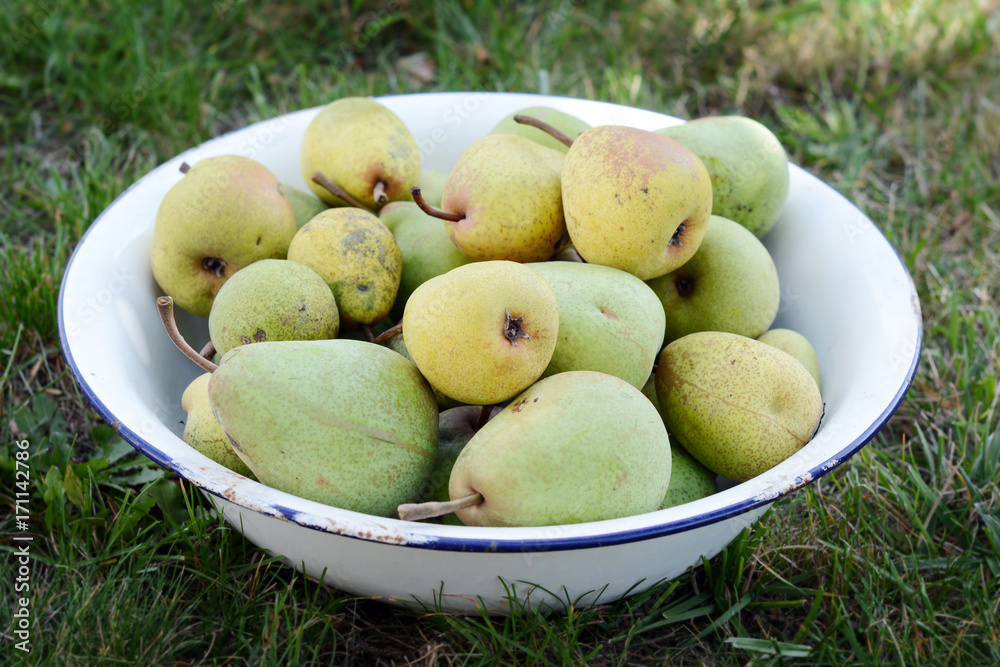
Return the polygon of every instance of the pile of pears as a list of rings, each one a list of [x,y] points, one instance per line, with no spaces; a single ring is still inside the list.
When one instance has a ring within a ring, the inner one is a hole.
[[[227,154],[185,166],[157,212],[151,255],[152,273],[163,294],[156,302],[167,336],[204,371],[183,393],[185,442],[231,471],[311,501],[369,515],[480,526],[541,526],[616,519],[692,502],[716,492],[721,478],[742,482],[761,474],[799,452],[818,430],[823,411],[817,357],[809,342],[796,331],[772,328],[780,304],[779,274],[761,238],[777,223],[788,192],[788,164],[784,148],[766,127],[745,117],[707,117],[653,132],[615,125],[593,126],[552,108],[532,107],[510,115],[468,148],[448,174],[423,169],[417,143],[401,119],[373,98],[349,97],[325,106],[305,130],[299,162],[309,192],[281,182],[263,163]],[[209,338],[196,349],[176,329],[174,307],[208,319]]]

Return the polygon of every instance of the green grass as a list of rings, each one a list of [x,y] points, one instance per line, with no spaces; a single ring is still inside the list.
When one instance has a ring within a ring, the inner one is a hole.
[[[588,664],[879,664],[992,665],[1000,663],[1000,313],[1000,13],[995,3],[834,1],[694,3],[657,2],[491,4],[474,0],[442,0],[428,3],[300,2],[277,7],[239,0],[69,3],[5,3],[0,11],[0,214],[0,371],[2,375],[0,548],[5,562],[0,589],[0,655],[29,664],[288,664],[318,662],[365,665]],[[840,468],[783,501],[719,556],[675,580],[623,601],[559,615],[488,618],[402,611],[323,586],[262,553],[216,517],[198,493],[133,453],[85,403],[60,355],[55,316],[59,283],[71,251],[94,218],[135,179],[187,147],[242,125],[345,96],[469,89],[542,92],[623,103],[685,117],[727,112],[750,115],[774,129],[794,160],[856,202],[886,234],[910,269],[921,300],[926,333],[918,375],[897,414],[868,447]],[[14,650],[15,492],[16,441],[30,441],[32,653]],[[432,67],[430,82],[412,63]]]

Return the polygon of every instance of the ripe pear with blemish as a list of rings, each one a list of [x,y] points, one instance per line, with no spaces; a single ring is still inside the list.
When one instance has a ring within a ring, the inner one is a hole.
[[[335,338],[339,330],[339,315],[334,295],[321,276],[305,265],[288,260],[270,259],[256,262],[240,270],[222,287],[213,304],[209,317],[209,330],[215,350],[221,355],[239,345],[272,340],[315,340]]]
[[[414,201],[429,214],[447,221],[450,238],[464,254],[476,261],[499,260],[534,262],[547,260],[561,247],[566,230],[562,208],[561,179],[563,154],[519,136],[498,134],[481,138],[465,151],[449,175],[445,186],[440,211],[426,203],[418,187],[413,194]]]
[[[576,250],[585,261],[623,269],[644,281],[665,274],[684,264],[695,252],[702,239],[712,207],[712,184],[705,166],[692,151],[672,139],[642,129],[607,125],[587,130],[574,140],[562,136],[570,147],[565,157],[561,176],[563,207],[568,234]],[[518,116],[518,121],[546,127],[544,123]]]
[[[157,211],[150,258],[153,275],[160,288],[182,308],[196,315],[207,317],[216,295],[228,279],[240,269],[260,259],[285,257],[296,227],[293,209],[281,184],[270,170],[258,162],[241,156],[224,155],[201,160],[192,167],[183,166],[184,175],[165,195]]]
[[[396,297],[402,270],[401,253],[391,233],[377,217],[369,212],[358,208],[331,208],[318,215],[300,229],[293,239],[288,250],[288,259],[305,265],[321,276],[333,292],[339,311],[342,326],[355,328],[379,323],[387,316]]]
[[[710,470],[730,479],[742,482],[762,474],[792,456],[808,443],[816,431],[823,413],[823,402],[816,383],[804,366],[789,354],[751,338],[723,332],[700,332],[690,334],[667,345],[659,356],[656,372],[656,391],[668,431],[686,450]]]

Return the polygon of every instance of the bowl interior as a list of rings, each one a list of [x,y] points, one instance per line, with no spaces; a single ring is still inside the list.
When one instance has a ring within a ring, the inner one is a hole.
[[[915,371],[921,335],[920,307],[910,277],[890,244],[870,220],[835,190],[793,165],[789,197],[778,224],[764,240],[777,265],[781,287],[781,307],[775,325],[798,330],[812,342],[820,362],[826,411],[822,427],[812,442],[795,456],[763,475],[696,502],[640,516],[543,530],[474,528],[411,523],[365,515],[320,505],[269,488],[225,470],[181,441],[185,416],[179,400],[185,386],[201,372],[176,350],[161,328],[154,301],[161,293],[150,272],[149,259],[153,226],[159,201],[182,176],[177,167],[212,156],[234,153],[261,161],[285,183],[306,189],[298,164],[299,144],[316,107],[264,121],[212,140],[171,159],[138,181],[100,215],[76,250],[64,278],[59,305],[60,332],[64,352],[88,400],[121,435],[149,457],[209,492],[265,514],[287,518],[307,526],[368,539],[373,531],[402,543],[448,549],[520,549],[540,541],[553,548],[631,541],[681,531],[749,511],[795,489],[840,464],[868,441],[899,405]],[[408,124],[421,149],[425,168],[447,171],[471,143],[487,133],[504,115],[527,106],[546,105],[571,113],[594,125],[623,124],[651,130],[681,121],[654,112],[593,101],[531,95],[467,92],[380,98]],[[178,327],[196,348],[208,340],[207,320],[178,311]]]

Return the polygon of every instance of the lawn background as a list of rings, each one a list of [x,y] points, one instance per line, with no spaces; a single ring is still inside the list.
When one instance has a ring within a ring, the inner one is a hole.
[[[0,370],[3,374],[0,464],[0,663],[65,664],[496,664],[1000,664],[1000,341],[1000,108],[1000,2],[939,0],[740,2],[485,2],[461,0],[265,4],[232,0],[206,2],[5,2],[0,10],[0,132],[4,151],[0,184]],[[61,358],[54,311],[59,284],[72,249],[94,218],[137,178],[192,145],[249,123],[347,96],[456,90],[539,92],[617,102],[687,118],[734,112],[756,118],[774,130],[795,162],[826,181],[866,211],[896,248],[916,282],[926,327],[917,379],[895,417],[863,451],[834,472],[781,502],[723,554],[675,581],[619,603],[547,617],[467,618],[404,611],[330,590],[268,557],[212,516],[200,495],[133,453],[86,404]],[[15,648],[15,442],[31,442],[31,653]]]

